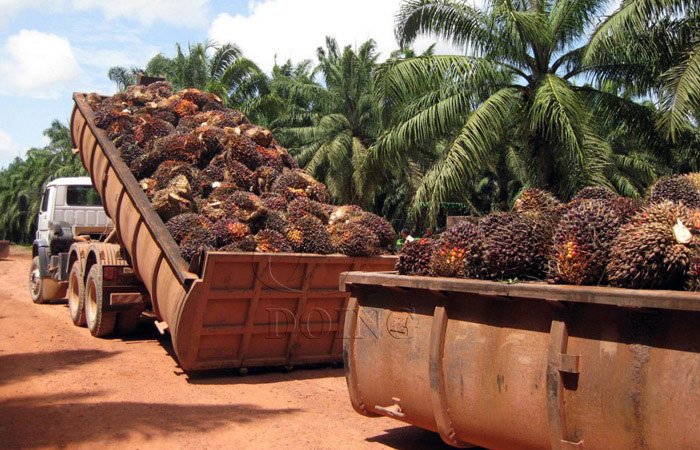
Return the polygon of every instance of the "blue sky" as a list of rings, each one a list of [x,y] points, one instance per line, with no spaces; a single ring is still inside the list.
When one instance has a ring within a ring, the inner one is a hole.
[[[219,42],[231,41],[241,46],[245,54],[268,71],[276,60],[314,58],[316,48],[323,44],[326,35],[335,35],[341,44],[360,43],[370,37],[376,39],[381,53],[387,54],[396,47],[393,35],[393,18],[400,0],[161,0],[0,0],[0,98],[0,167],[4,167],[29,148],[43,146],[46,141],[41,132],[55,119],[68,121],[72,106],[71,94],[75,91],[111,94],[115,89],[107,77],[108,68],[115,65],[143,67],[150,57],[160,52],[172,55],[175,42],[186,43],[213,39]],[[426,47],[431,40],[426,39],[416,47]]]

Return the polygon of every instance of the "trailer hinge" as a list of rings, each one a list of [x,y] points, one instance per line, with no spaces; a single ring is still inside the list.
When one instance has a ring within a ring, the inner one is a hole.
[[[580,355],[564,354],[560,353],[559,367],[559,371],[562,372],[576,374],[580,373]]]

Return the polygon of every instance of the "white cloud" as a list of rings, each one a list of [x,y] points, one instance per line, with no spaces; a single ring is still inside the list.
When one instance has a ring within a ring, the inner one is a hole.
[[[306,59],[316,60],[316,48],[324,45],[326,36],[334,36],[340,45],[359,45],[370,38],[374,39],[384,59],[399,46],[394,37],[394,21],[402,0],[266,0],[261,2],[251,2],[249,15],[231,15],[223,12],[216,17],[209,29],[209,37],[220,43],[233,42],[240,46],[246,56],[257,62],[264,70],[269,71],[273,65],[275,54],[279,62],[291,59],[296,62]],[[425,49],[434,39],[420,38],[414,46],[418,51]],[[440,52],[453,51],[449,46],[441,43],[439,47]]]
[[[38,9],[54,11],[65,11],[68,7],[79,11],[92,10],[100,10],[109,19],[125,18],[135,20],[149,26],[155,22],[160,21],[175,25],[194,27],[204,26],[207,20],[209,0],[0,0],[0,9],[3,13],[0,19],[0,24],[4,24],[8,19],[25,9]]]
[[[209,0],[119,0],[115,1],[95,0],[72,0],[73,7],[79,10],[98,9],[102,11],[108,19],[120,18],[135,19],[146,25],[150,25],[158,20],[175,25],[194,27],[205,25],[207,17]]]
[[[18,144],[14,141],[11,135],[4,131],[0,129],[0,168],[8,166],[19,154],[18,152],[19,148]]]
[[[81,71],[70,43],[66,38],[53,34],[44,33],[34,30],[22,30],[17,34],[10,36],[5,43],[0,61],[0,94],[19,94],[37,98],[56,98],[62,94],[68,83],[75,80]]]

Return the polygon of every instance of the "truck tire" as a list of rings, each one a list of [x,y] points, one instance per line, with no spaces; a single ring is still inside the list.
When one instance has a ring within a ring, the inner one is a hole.
[[[80,261],[75,261],[71,269],[69,277],[68,300],[69,312],[74,325],[82,327],[86,326],[85,309],[85,284],[81,267]]]
[[[92,335],[96,337],[104,337],[112,334],[115,328],[117,313],[112,311],[105,311],[105,299],[103,295],[102,286],[103,282],[100,267],[96,264],[91,267],[88,275],[85,287],[85,313],[87,325]]]
[[[118,334],[123,335],[133,334],[137,329],[139,324],[141,313],[141,309],[133,309],[125,311],[118,313],[116,328]]]
[[[43,286],[43,280],[41,276],[40,260],[39,255],[33,258],[29,273],[29,288],[31,296],[33,303],[38,304],[43,304],[47,302],[44,297]]]

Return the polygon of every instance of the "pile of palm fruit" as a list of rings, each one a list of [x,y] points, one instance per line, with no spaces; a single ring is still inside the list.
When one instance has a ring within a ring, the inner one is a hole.
[[[639,289],[686,289],[696,291],[700,288],[700,173],[663,177],[652,186],[646,200],[641,202],[621,197],[608,189],[599,187],[584,188],[568,203],[562,203],[545,190],[527,189],[510,212],[497,212],[454,226],[435,239],[420,239],[406,244],[400,253],[397,267],[398,273],[406,275],[455,277],[491,280],[547,281],[553,283],[580,285],[603,285]]]
[[[174,92],[169,82],[156,82],[147,86],[131,86],[124,92],[105,98],[91,93],[86,99],[93,110],[95,124],[104,130],[137,180],[180,248],[182,256],[188,261],[204,250],[278,252],[299,252],[323,254],[342,253],[351,256],[370,256],[389,252],[397,237],[388,221],[357,206],[332,206],[325,186],[299,167],[288,151],[277,143],[268,129],[253,125],[240,111],[225,108],[217,96],[193,88]]]

